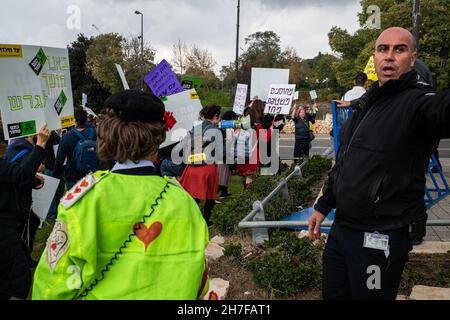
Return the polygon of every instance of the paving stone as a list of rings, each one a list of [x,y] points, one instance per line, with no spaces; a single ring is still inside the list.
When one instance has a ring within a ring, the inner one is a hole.
[[[228,292],[230,286],[229,281],[227,281],[223,279],[217,278],[212,278],[214,279],[210,279],[209,291],[207,293],[204,298],[204,300],[223,300],[225,299]]]
[[[435,253],[447,253],[450,249],[450,242],[436,241],[425,241],[421,244],[413,247],[412,253],[432,254]]]
[[[396,300],[409,300],[407,296],[405,295],[397,295]]]
[[[221,236],[216,236],[211,239],[210,238],[210,243],[213,242],[211,243],[215,243],[219,245],[225,244],[224,243],[225,241],[223,237]]]
[[[418,285],[413,287],[413,289],[409,298],[413,300],[450,300],[450,288],[445,288],[433,287]]]
[[[223,250],[224,252],[224,248],[217,244],[218,243],[210,242],[207,247],[205,253],[207,261],[208,260],[216,260],[224,255]]]

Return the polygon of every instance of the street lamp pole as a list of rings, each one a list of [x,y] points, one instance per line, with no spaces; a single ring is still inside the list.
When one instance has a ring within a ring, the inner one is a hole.
[[[418,52],[419,48],[420,26],[421,22],[420,1],[421,0],[414,0],[413,9],[413,35],[415,39],[416,43],[416,49]]]
[[[144,61],[144,57],[143,40],[143,13],[140,13],[142,12],[136,10],[135,13],[136,14],[141,15],[141,33],[140,37],[141,43],[141,58],[142,70],[143,72]],[[143,82],[141,85],[141,89],[143,90]]]
[[[238,0],[237,9],[237,25],[236,44],[236,48],[235,73],[236,71],[235,80],[235,88],[237,88],[238,81],[239,67],[239,61],[238,63],[239,55],[239,31],[240,23],[239,25],[240,17],[240,0]]]

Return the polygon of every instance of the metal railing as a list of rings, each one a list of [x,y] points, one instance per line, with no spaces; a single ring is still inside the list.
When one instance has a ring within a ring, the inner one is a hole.
[[[260,244],[269,239],[268,234],[268,228],[291,228],[308,226],[308,221],[266,221],[265,218],[264,208],[277,193],[281,191],[284,197],[288,200],[290,199],[287,183],[292,177],[302,177],[301,169],[308,164],[308,160],[305,160],[302,164],[295,166],[294,170],[286,177],[281,179],[277,186],[261,201],[258,200],[253,203],[253,208],[251,212],[239,222],[238,227],[241,228],[251,228],[253,241]],[[437,220],[428,220],[426,224],[428,226],[450,226],[450,219],[441,219]],[[332,227],[333,221],[326,220],[322,222],[321,227]],[[328,148],[321,156],[328,156],[333,152],[333,148]]]

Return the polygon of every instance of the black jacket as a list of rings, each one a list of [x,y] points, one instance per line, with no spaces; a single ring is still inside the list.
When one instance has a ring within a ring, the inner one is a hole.
[[[336,208],[335,222],[359,229],[383,231],[403,227],[425,216],[426,208],[424,200],[425,174],[431,153],[437,139],[450,137],[450,90],[438,95],[433,93],[431,87],[418,79],[417,71],[410,71],[397,80],[390,80],[381,87],[376,82],[370,91],[352,104],[355,111],[339,131],[339,148],[336,163],[329,175],[324,193],[315,206],[317,210],[327,215],[332,208]]]
[[[58,149],[54,165],[53,176],[60,179],[63,173],[66,181],[75,182],[79,180],[84,177],[87,173],[78,172],[76,169],[76,164],[73,158],[73,154],[76,146],[79,140],[80,140],[78,136],[70,130],[62,136]],[[82,131],[79,132],[85,137],[88,137],[89,132],[97,130],[94,128],[87,127]],[[66,166],[63,164],[67,158]]]
[[[39,166],[43,162],[45,155],[45,150],[36,146],[29,156],[23,160],[21,164],[11,162],[0,158],[0,264],[0,294],[16,296],[22,298],[26,298],[31,284],[31,275],[28,268],[27,258],[22,241],[17,229],[17,223],[23,221],[24,217],[19,204],[15,190],[17,186],[33,179]]]
[[[32,189],[40,185],[41,181],[35,178],[37,167],[32,177],[28,179],[24,179],[8,187],[9,207],[11,208],[8,210],[14,212],[14,217],[27,220],[30,213],[32,202]],[[11,162],[14,157],[23,150],[29,151],[14,162],[21,165],[28,165],[28,159],[35,157],[32,153],[34,146],[23,138],[20,138],[8,147],[4,157],[5,160]]]

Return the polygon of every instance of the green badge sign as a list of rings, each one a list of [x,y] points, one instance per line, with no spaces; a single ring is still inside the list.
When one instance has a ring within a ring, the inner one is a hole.
[[[64,106],[67,101],[67,98],[63,90],[60,94],[54,105],[54,107],[58,115],[60,115],[62,110]]]
[[[32,121],[28,121],[19,123],[12,124],[8,124],[8,129],[9,137],[12,138],[23,136],[27,136],[32,135],[37,133],[36,127],[36,123],[33,119]]]
[[[42,48],[40,48],[37,53],[36,55],[29,64],[29,65],[36,74],[38,77],[44,65],[47,60],[47,57],[45,53]]]

